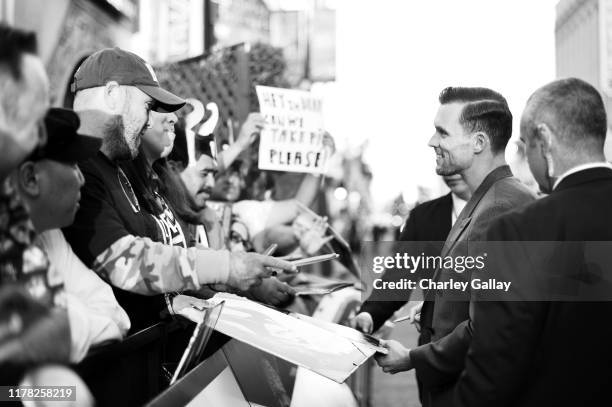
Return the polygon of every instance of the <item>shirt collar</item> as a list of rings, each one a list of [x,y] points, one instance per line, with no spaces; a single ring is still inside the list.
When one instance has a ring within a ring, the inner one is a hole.
[[[555,190],[562,180],[572,174],[582,171],[594,168],[607,168],[612,169],[612,165],[607,162],[591,162],[593,163],[582,164],[574,167],[564,173],[557,178],[554,184],[552,189]]]
[[[467,203],[468,202],[464,200],[459,197],[453,193],[451,193],[452,203],[452,209],[451,224],[454,224],[462,210],[463,210]]]

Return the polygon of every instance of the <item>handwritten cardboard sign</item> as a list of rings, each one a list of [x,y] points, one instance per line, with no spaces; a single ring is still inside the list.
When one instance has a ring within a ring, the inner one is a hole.
[[[259,164],[260,169],[294,172],[315,173],[321,173],[325,171],[328,154],[323,145],[323,127],[322,100],[312,95],[308,92],[261,86],[257,86],[256,90],[260,106],[260,111],[265,119],[265,125],[260,137]]]

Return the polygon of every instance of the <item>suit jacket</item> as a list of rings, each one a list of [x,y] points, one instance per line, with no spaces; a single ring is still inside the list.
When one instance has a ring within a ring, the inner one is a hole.
[[[441,242],[445,241],[451,228],[451,218],[453,205],[451,192],[442,197],[422,203],[413,208],[399,237],[399,241],[422,242]],[[368,312],[372,316],[374,324],[374,331],[378,330],[383,323],[392,316],[394,312],[401,308],[408,301],[375,301],[367,300],[362,306],[359,312]],[[439,251],[430,255],[439,255]],[[388,278],[387,274],[383,277]]]
[[[465,362],[465,368],[453,390],[453,405],[474,407],[483,406],[515,406],[519,407],[544,406],[591,406],[610,405],[610,386],[612,379],[612,302],[583,301],[579,302],[532,302],[474,302],[472,317],[467,327],[471,332],[471,341]],[[488,240],[566,242],[612,241],[612,170],[605,168],[595,168],[574,173],[565,178],[550,195],[520,210],[501,217],[492,223],[487,236]],[[576,267],[569,262],[551,262],[541,263],[544,272],[551,275],[575,272]],[[601,268],[602,279],[593,284],[609,282],[612,278],[610,266]],[[512,270],[513,263],[521,265],[517,256],[507,256],[503,266]],[[580,261],[587,265],[585,258],[581,256]],[[522,272],[517,266],[515,272]]]
[[[465,322],[469,319],[469,291],[461,302],[454,298],[450,299],[440,291],[428,291],[421,315],[422,335],[430,335],[430,338],[422,338],[423,342],[432,341],[411,350],[410,355],[418,379],[429,393],[423,400],[423,405],[447,405],[444,399],[439,400],[438,393],[445,394],[450,385],[455,382],[464,366],[465,355],[469,345],[470,333]],[[484,233],[492,218],[535,200],[535,194],[513,176],[509,166],[500,166],[487,175],[459,216],[449,234],[442,251],[442,257],[449,256],[454,258],[467,255],[467,242],[484,240]],[[451,279],[469,281],[471,275],[467,271],[461,274],[439,269],[435,273],[433,279],[438,282],[443,282]]]

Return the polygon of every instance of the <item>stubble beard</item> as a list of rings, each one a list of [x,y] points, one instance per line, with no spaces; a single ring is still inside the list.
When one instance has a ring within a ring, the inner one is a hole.
[[[460,170],[457,168],[442,162],[442,164],[436,166],[436,173],[441,176],[448,176],[457,174]]]
[[[441,176],[447,176],[454,175],[459,173],[459,170],[455,169],[442,167],[438,167],[437,169],[436,167],[436,173]]]
[[[103,133],[103,149],[108,152],[109,158],[114,161],[130,160],[134,158],[130,147],[125,137],[125,127],[123,122],[123,118],[119,115],[115,115],[105,123]]]

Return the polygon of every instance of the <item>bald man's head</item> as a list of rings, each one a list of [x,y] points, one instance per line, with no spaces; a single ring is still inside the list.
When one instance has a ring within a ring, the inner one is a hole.
[[[555,180],[564,173],[580,165],[605,161],[603,150],[607,129],[607,119],[603,101],[597,90],[586,82],[575,78],[569,78],[552,82],[539,89],[529,98],[521,120],[521,139],[525,144],[526,157],[531,171],[541,190],[546,193],[550,193],[554,187]]]
[[[594,152],[602,152],[607,130],[607,117],[602,98],[596,89],[585,81],[575,78],[567,78],[552,82],[538,89],[529,99],[521,120],[521,135],[528,140],[532,140],[536,134],[538,125],[546,124],[557,137],[557,143],[574,151],[579,148]]]

